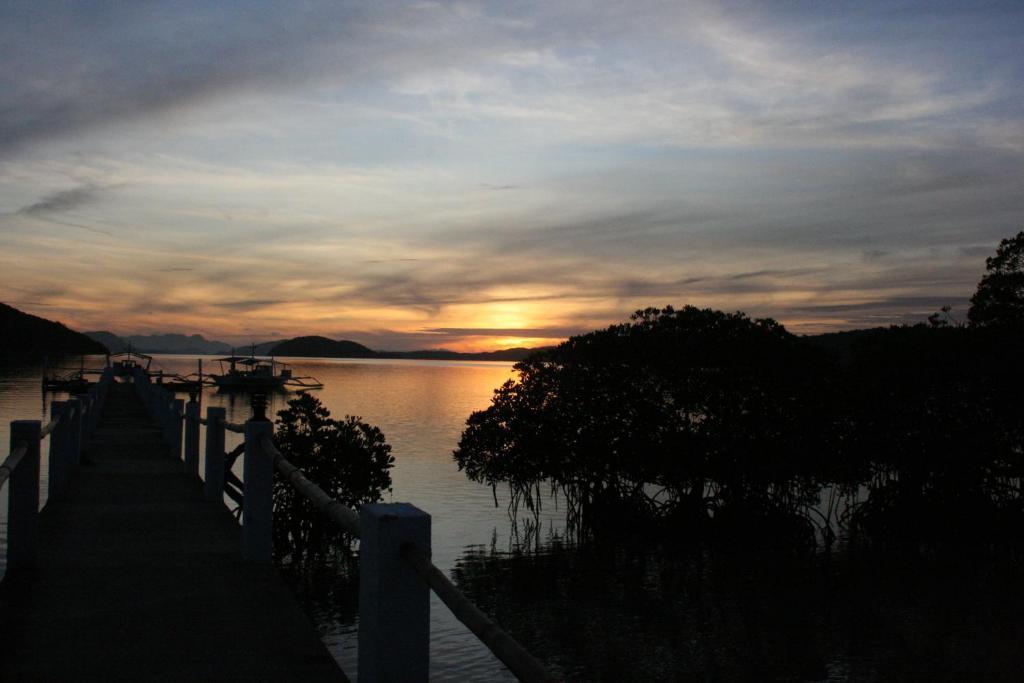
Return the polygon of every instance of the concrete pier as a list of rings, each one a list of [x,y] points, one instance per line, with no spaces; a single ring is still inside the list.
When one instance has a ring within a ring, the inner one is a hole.
[[[211,680],[342,681],[346,680],[273,565],[244,562],[240,550],[241,529],[221,502],[205,500],[201,481],[183,470],[181,461],[168,457],[160,426],[151,421],[131,386],[112,385],[101,422],[85,451],[82,465],[70,476],[65,495],[48,503],[38,520],[38,556],[34,568],[11,572],[0,585],[0,680]]]

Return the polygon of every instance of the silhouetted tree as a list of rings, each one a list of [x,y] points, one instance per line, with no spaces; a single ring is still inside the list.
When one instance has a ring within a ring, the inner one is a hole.
[[[1020,231],[1016,236],[1002,240],[997,248],[995,256],[986,259],[986,273],[982,278],[972,299],[968,315],[969,322],[975,326],[1019,330],[1024,330],[1024,231]]]
[[[377,501],[391,486],[390,470],[394,462],[384,436],[380,430],[361,421],[358,417],[346,416],[344,420],[333,419],[318,399],[307,393],[288,401],[288,408],[279,412],[276,423],[275,442],[283,455],[328,494],[350,507]],[[293,561],[301,561],[303,557],[325,553],[334,548],[347,548],[350,540],[335,525],[325,518],[284,480],[276,477],[273,492],[275,554],[280,558],[287,557]]]
[[[691,307],[670,308],[638,310],[630,322],[569,339],[554,349],[516,364],[520,376],[497,390],[489,408],[472,414],[453,457],[472,480],[509,487],[511,514],[522,507],[537,513],[548,486],[567,501],[569,527],[582,536],[639,518],[665,521],[674,532],[699,537],[736,537],[792,546],[812,541],[813,523],[827,540],[841,523],[878,539],[986,542],[1012,537],[1011,527],[1024,521],[1024,394],[1024,366],[1019,361],[1021,334],[997,329],[917,325],[851,332],[816,340],[794,337],[775,321]]]
[[[820,437],[829,430],[810,430],[805,426],[827,420],[810,384],[820,384],[824,374],[814,372],[816,354],[774,321],[688,306],[680,310],[650,308],[636,312],[629,323],[572,338],[552,350],[516,364],[520,377],[497,390],[491,408],[472,414],[454,456],[459,466],[473,480],[510,486],[512,513],[522,504],[536,512],[543,482],[556,488],[568,502],[570,520],[580,530],[635,514],[666,518],[699,527],[714,519],[721,525],[737,519],[791,519],[796,510],[813,502],[819,488],[819,468],[825,465]]]

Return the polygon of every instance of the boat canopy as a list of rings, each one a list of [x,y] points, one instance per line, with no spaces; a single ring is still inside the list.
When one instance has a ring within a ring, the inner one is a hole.
[[[128,350],[130,351],[125,351],[109,354],[109,358],[116,358],[124,356],[130,359],[133,357],[146,359],[148,360],[152,360],[152,356],[141,353],[136,351]]]

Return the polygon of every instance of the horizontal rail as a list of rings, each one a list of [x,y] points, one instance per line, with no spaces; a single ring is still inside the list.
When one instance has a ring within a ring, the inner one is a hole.
[[[62,417],[63,416],[59,415],[58,416],[50,420],[41,430],[40,440],[44,439],[47,436],[60,424]]]
[[[239,506],[244,506],[244,491],[232,482],[226,479],[224,487],[224,493],[234,502]]]
[[[237,433],[245,433],[245,428],[243,424],[232,423],[225,420],[223,424],[226,430]]]
[[[26,444],[22,443],[11,452],[0,466],[0,488],[5,483],[21,461],[27,452],[28,448]]]
[[[541,663],[466,597],[432,562],[415,544],[407,544],[402,547],[402,556],[413,568],[420,577],[438,596],[456,617],[515,675],[522,681],[557,681]]]
[[[436,567],[426,555],[413,544],[408,544],[402,547],[402,557],[409,562],[420,577],[439,597],[458,619],[485,645],[522,681],[557,681],[542,664],[476,606]],[[314,505],[319,511],[355,537],[360,537],[360,518],[358,513],[332,497],[304,476],[301,470],[288,461],[276,447],[270,435],[264,435],[260,441],[261,449],[272,458],[275,467],[290,485]]]
[[[314,505],[316,509],[339,525],[343,530],[358,538],[360,534],[359,514],[331,496],[305,477],[301,470],[296,467],[291,463],[279,452],[270,436],[264,436],[260,443],[264,451],[272,457],[275,467],[288,482],[295,489]]]

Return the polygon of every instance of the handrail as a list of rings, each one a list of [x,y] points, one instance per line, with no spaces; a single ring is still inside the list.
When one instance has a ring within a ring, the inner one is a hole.
[[[271,437],[267,435],[261,439],[260,445],[272,458],[275,467],[295,489],[305,497],[323,514],[336,523],[345,531],[358,538],[360,534],[359,516],[357,512],[349,508],[339,501],[333,498],[314,483],[306,478],[301,470],[285,459],[275,446]]]
[[[414,543],[404,544],[401,550],[402,557],[410,564],[419,576],[438,596],[456,617],[515,675],[522,681],[557,681],[541,663],[466,597],[432,562]]]
[[[47,436],[60,424],[63,415],[58,415],[57,417],[53,418],[41,429],[40,436],[40,440],[44,439]]]
[[[401,555],[462,623],[485,645],[522,681],[557,681],[529,652],[477,607],[439,570],[425,554],[413,544],[405,544],[401,550]],[[265,434],[260,440],[260,446],[272,459],[275,467],[295,489],[311,502],[319,511],[355,537],[360,537],[360,514],[333,498],[309,479],[280,453],[269,434]]]
[[[223,423],[226,430],[231,431],[237,433],[244,433],[245,429],[244,425],[230,422],[224,419]]]
[[[5,483],[21,461],[27,452],[28,448],[27,444],[22,443],[11,452],[0,466],[0,489]]]

